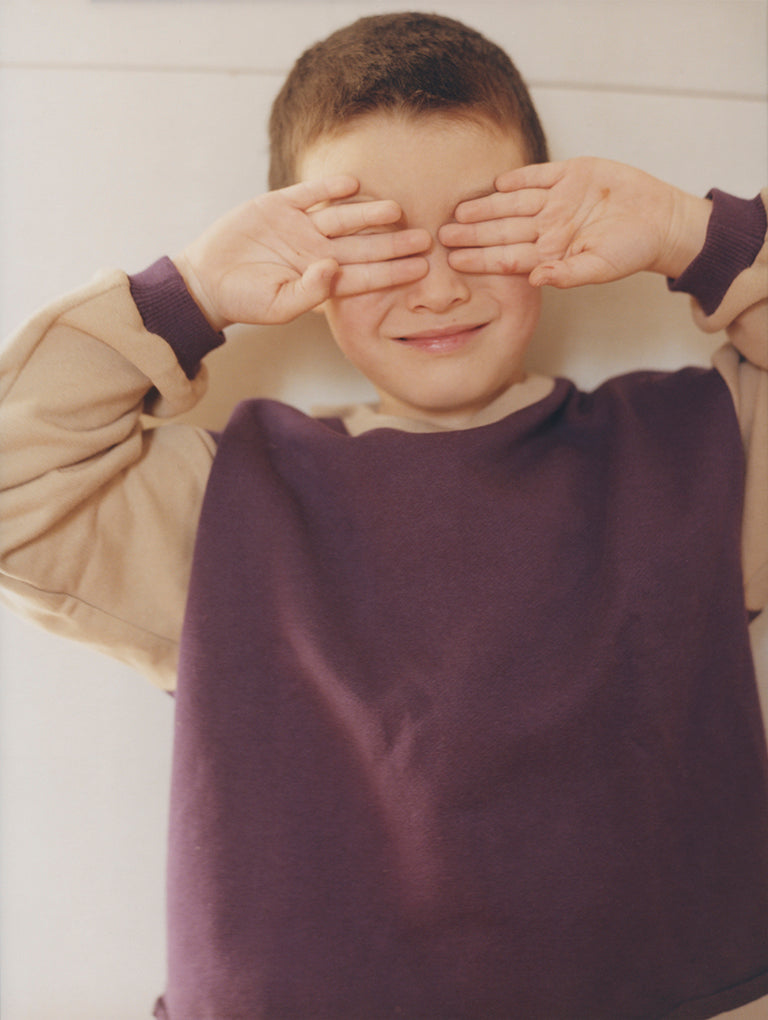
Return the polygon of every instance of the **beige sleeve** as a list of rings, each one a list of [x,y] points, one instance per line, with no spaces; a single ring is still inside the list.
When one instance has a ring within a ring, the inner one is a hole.
[[[768,606],[768,241],[752,265],[735,279],[717,310],[707,317],[694,302],[694,317],[698,325],[708,333],[726,329],[729,342],[715,353],[714,363],[723,376],[732,393],[745,447],[747,468],[742,553],[747,605],[750,610],[760,612]],[[760,195],[768,208],[768,188]]]
[[[123,273],[113,271],[43,311],[17,332],[0,356],[0,587],[4,602],[56,633],[86,642],[134,666],[168,690],[174,686],[179,641],[197,523],[214,452],[214,440],[203,430],[171,423],[155,430],[151,417],[180,413],[194,405],[205,387],[205,371],[189,382],[166,341],[146,331]],[[148,395],[157,397],[148,408]]]

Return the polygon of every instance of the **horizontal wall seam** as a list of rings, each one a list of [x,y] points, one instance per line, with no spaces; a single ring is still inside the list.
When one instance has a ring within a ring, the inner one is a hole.
[[[268,77],[283,79],[289,68],[256,68],[207,65],[183,65],[179,66],[102,63],[31,62],[0,61],[0,70],[47,71],[59,71],[97,73],[145,73],[177,75],[181,74]],[[527,83],[533,90],[603,92],[713,100],[712,99],[763,103],[768,101],[768,94],[759,92],[668,86],[659,86],[610,82],[589,82],[528,78]]]

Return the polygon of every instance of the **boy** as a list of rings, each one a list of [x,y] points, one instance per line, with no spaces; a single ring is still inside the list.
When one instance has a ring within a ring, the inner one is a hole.
[[[440,16],[369,17],[319,43],[300,59],[274,104],[270,193],[226,216],[178,256],[128,280],[116,272],[40,314],[4,354],[3,567],[8,598],[54,629],[88,640],[176,688],[176,729],[169,874],[169,980],[155,1016],[186,1020],[270,1017],[705,1018],[768,993],[768,775],[746,623],[768,600],[765,530],[765,201],[694,198],[630,168],[591,159],[548,165],[545,140],[524,85],[504,54],[470,29]],[[657,271],[697,298],[702,326],[731,331],[716,370],[630,374],[585,395],[565,381],[527,376],[523,359],[537,320],[540,288],[603,282],[643,270]],[[141,411],[178,413],[193,404],[205,382],[199,363],[229,322],[283,323],[314,307],[324,311],[339,346],[375,385],[380,401],[316,420],[270,400],[242,405],[221,437],[174,424],[143,431]]]

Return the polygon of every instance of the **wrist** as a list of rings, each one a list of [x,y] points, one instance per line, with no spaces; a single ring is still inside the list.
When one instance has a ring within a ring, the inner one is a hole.
[[[210,302],[197,274],[191,264],[186,254],[182,252],[171,259],[186,287],[189,294],[208,323],[214,331],[219,332],[233,323],[219,314],[215,307]]]
[[[707,198],[700,198],[675,188],[672,209],[672,214],[664,250],[652,269],[671,279],[677,279],[701,252],[705,245],[712,209],[712,202]]]
[[[141,272],[129,276],[131,293],[147,331],[161,337],[172,347],[181,366],[187,376],[193,378],[203,357],[224,342],[223,335],[213,329],[191,296],[174,262],[167,257],[163,257]]]
[[[751,200],[741,198],[713,189],[708,197],[712,198],[712,210],[704,246],[682,273],[667,282],[671,291],[687,293],[697,301],[706,316],[715,312],[735,278],[752,264],[763,246],[768,222],[765,206],[760,195]]]

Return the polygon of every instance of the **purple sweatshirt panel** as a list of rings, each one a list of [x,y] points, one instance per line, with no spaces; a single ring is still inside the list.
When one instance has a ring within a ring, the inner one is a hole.
[[[713,206],[703,249],[678,278],[668,284],[670,290],[689,294],[694,297],[706,315],[711,315],[716,311],[731,284],[738,274],[752,265],[765,242],[766,229],[768,225],[765,206],[760,195],[748,200],[730,195],[714,188],[707,197],[712,199]]]
[[[173,1020],[425,1020],[429,1018],[472,1020],[650,1020],[710,1017],[768,992],[768,766],[746,624],[739,547],[743,475],[740,437],[727,387],[715,371],[690,370],[670,375],[638,372],[585,395],[563,380],[546,399],[490,426],[425,436],[381,428],[355,438],[271,400],[242,404],[222,437],[202,513],[183,639],[177,699],[169,862],[169,979],[155,1015]]]
[[[174,349],[180,364],[189,379],[194,377],[204,356],[224,342],[224,335],[213,330],[187,289],[183,279],[172,261],[167,257],[163,257],[144,270],[129,277],[131,293],[147,330],[160,336]]]

